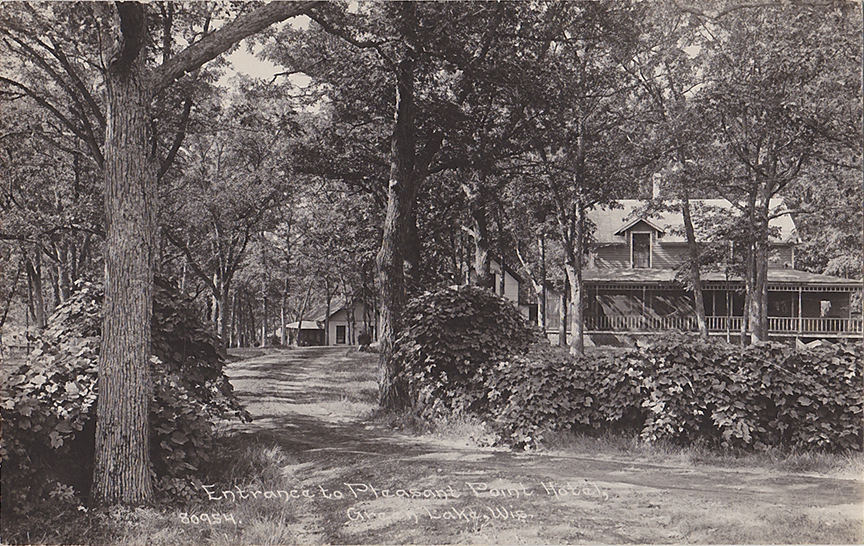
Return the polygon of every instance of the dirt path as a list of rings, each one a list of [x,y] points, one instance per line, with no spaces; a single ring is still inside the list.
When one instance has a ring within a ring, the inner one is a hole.
[[[290,542],[314,544],[447,544],[710,543],[860,543],[864,541],[863,480],[686,464],[661,464],[575,454],[554,455],[518,453],[402,434],[364,422],[377,393],[374,356],[343,349],[309,348],[273,351],[231,364],[226,371],[255,420],[237,431],[253,443],[279,447],[281,475],[262,476],[259,495],[246,491],[246,496],[258,498],[261,517],[266,519],[270,504],[291,504]],[[216,489],[212,494],[224,506],[235,501]]]

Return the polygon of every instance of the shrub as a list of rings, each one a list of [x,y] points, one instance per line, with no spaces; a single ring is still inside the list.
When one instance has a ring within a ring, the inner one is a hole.
[[[649,441],[661,439],[677,443],[704,443],[726,449],[766,449],[772,446],[836,451],[862,449],[862,345],[858,343],[795,351],[783,344],[768,342],[751,345],[743,349],[718,341],[706,343],[696,338],[663,336],[643,352],[649,372],[645,405],[650,413],[641,437]]]
[[[484,397],[489,400],[483,415],[494,422],[501,441],[516,447],[536,447],[546,431],[571,430],[586,433],[638,431],[642,439],[737,450],[768,449],[774,447],[836,451],[862,449],[862,420],[864,409],[861,388],[864,351],[860,343],[797,351],[778,343],[759,343],[743,349],[718,341],[707,341],[680,333],[660,336],[649,347],[614,352],[601,350],[576,359],[563,350],[540,344],[524,355],[516,355],[496,365],[486,379]]]
[[[711,412],[706,406],[706,395],[715,400],[718,374],[724,379],[724,385],[733,404],[738,402],[738,394],[742,386],[740,381],[734,381],[734,374],[727,373],[726,358],[732,347],[722,342],[705,341],[695,335],[673,332],[661,336],[646,348],[640,350],[645,376],[643,407],[647,410],[647,419],[640,436],[646,441],[669,440],[679,443],[694,444],[713,440],[715,430],[711,421]]]
[[[494,420],[496,430],[505,442],[516,447],[536,447],[547,431],[581,431],[585,432],[638,430],[644,420],[644,412],[641,407],[642,375],[642,362],[633,351],[625,351],[618,354],[598,353],[589,357],[575,358],[565,349],[550,346],[546,343],[537,343],[524,355],[517,355],[499,364],[486,382],[487,396],[490,401],[488,416]]]
[[[397,340],[394,353],[415,404],[423,410],[442,414],[455,410],[485,411],[486,402],[484,385],[492,369],[498,362],[515,354],[524,353],[537,336],[510,302],[486,289],[470,286],[443,289],[417,297],[406,306],[403,329]]]
[[[89,489],[94,451],[97,365],[101,319],[102,289],[85,283],[55,312],[26,364],[9,376],[3,386],[1,455],[2,459],[3,509],[23,509],[45,496],[50,487],[69,486],[84,495]],[[154,391],[150,412],[151,458],[158,485],[163,492],[184,495],[195,494],[188,479],[208,460],[214,419],[231,416],[247,419],[248,415],[233,395],[232,388],[222,370],[223,362],[217,349],[217,340],[200,321],[198,312],[178,295],[166,281],[157,280],[154,294],[152,375]]]

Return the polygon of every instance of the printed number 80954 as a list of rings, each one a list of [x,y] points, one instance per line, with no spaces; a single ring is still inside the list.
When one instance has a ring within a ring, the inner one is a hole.
[[[191,515],[186,512],[180,512],[178,515],[180,519],[181,523],[196,525],[203,524],[216,525],[232,523],[232,524],[237,525],[237,521],[235,519],[233,514],[219,513],[204,513],[196,515]]]

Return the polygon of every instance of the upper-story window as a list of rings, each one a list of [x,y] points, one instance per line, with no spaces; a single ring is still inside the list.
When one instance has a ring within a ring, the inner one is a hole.
[[[631,232],[631,263],[633,268],[651,268],[651,232]]]

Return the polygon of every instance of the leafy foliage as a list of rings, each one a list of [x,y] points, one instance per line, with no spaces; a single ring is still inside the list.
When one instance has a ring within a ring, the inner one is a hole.
[[[862,450],[864,406],[860,389],[864,367],[864,345],[846,344],[795,351],[779,343],[760,343],[742,349],[719,341],[704,342],[697,337],[681,334],[666,334],[646,348],[598,352],[582,357],[573,357],[567,351],[542,344],[499,363],[486,374],[485,392],[473,394],[490,402],[478,410],[493,422],[503,442],[518,447],[535,447],[549,430],[571,430],[589,433],[626,430],[637,432],[647,442],[665,441],[682,444],[700,444],[719,449],[748,450],[780,447],[837,451]]]
[[[97,366],[101,329],[101,287],[85,284],[52,315],[50,326],[40,338],[29,362],[10,375],[3,385],[2,422],[3,506],[7,509],[24,507],[46,495],[51,487],[70,485],[83,494],[88,490],[93,458],[97,391]],[[248,420],[248,413],[240,406],[222,369],[222,359],[216,349],[216,338],[198,321],[198,312],[179,298],[167,282],[157,280],[154,300],[152,376],[154,385],[150,412],[151,460],[162,491],[176,495],[191,495],[189,480],[209,459],[214,419],[233,415]]]
[[[472,286],[447,288],[420,296],[409,302],[405,312],[405,326],[397,340],[394,355],[409,387],[414,401],[419,407],[433,411],[464,410],[482,411],[486,405],[484,385],[497,362],[512,355],[525,352],[537,337],[513,305],[506,300],[485,289]]]
[[[639,430],[645,418],[641,403],[644,364],[635,352],[630,351],[619,354],[599,353],[589,357],[575,358],[567,350],[542,343],[532,346],[527,354],[513,357],[495,367],[486,384],[490,404],[488,410],[490,417],[494,418],[497,431],[506,443],[519,447],[537,446],[547,431],[562,430],[600,431],[605,430]]]

